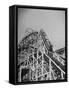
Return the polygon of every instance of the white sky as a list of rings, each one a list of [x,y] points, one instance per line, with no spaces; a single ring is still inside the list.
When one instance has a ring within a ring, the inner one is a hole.
[[[46,33],[49,39],[53,45],[54,49],[58,49],[64,47],[65,45],[65,11],[53,10],[47,10],[33,9],[27,9],[19,8],[18,11],[18,43],[21,39],[22,41],[22,39],[25,35],[25,31],[27,28],[31,28],[35,30],[36,31],[40,31],[38,30],[43,29]]]

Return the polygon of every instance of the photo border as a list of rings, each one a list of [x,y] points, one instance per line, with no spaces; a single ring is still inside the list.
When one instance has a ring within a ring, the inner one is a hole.
[[[68,81],[68,77],[66,76],[68,76],[67,71],[68,73],[67,66],[68,68],[67,54],[67,35],[68,37],[67,32],[67,10],[68,8],[54,7],[50,7],[40,6],[36,6],[22,5],[14,5],[15,7],[15,61],[16,59],[15,64],[15,79],[16,77],[15,81],[16,79],[15,83],[18,85],[23,84],[21,85],[26,84],[33,84],[46,83],[50,83],[63,82],[67,82]],[[34,9],[47,10],[54,10],[65,11],[65,57],[66,61],[65,66],[65,79],[63,80],[54,80],[40,81],[29,81],[22,83],[24,82],[17,82],[17,61],[18,57],[17,59],[18,51],[17,53],[18,47],[18,8],[26,8],[24,9],[28,8],[26,9],[30,8],[28,9]]]

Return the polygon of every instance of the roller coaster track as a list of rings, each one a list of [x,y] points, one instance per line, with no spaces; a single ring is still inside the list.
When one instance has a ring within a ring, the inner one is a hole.
[[[57,66],[65,73],[65,69],[63,65],[58,61],[60,60],[56,60],[58,59],[53,57],[54,55],[54,53],[49,51],[48,52],[49,59],[50,57],[51,59],[56,65]],[[47,48],[47,43],[45,37],[45,33],[41,31],[41,35],[44,43]],[[48,40],[48,42],[49,42],[49,41]],[[58,56],[58,58],[59,58],[59,57]],[[61,58],[61,57],[60,56],[60,58]]]

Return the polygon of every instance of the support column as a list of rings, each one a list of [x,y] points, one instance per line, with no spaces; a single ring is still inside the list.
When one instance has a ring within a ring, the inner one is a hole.
[[[62,70],[61,73],[61,78],[64,79]]]
[[[43,62],[44,58],[43,57],[43,52],[42,54],[42,75],[41,80],[43,80]]]
[[[36,77],[36,81],[38,81],[38,75],[37,77],[38,73],[38,69],[37,71],[38,67],[38,51],[37,49],[37,54],[36,65],[36,75],[35,73]]]
[[[21,68],[20,66],[19,76],[18,81],[21,82]]]
[[[29,69],[29,81],[31,81],[31,69]]]
[[[49,75],[50,81],[52,79],[51,76],[51,59],[49,57]]]

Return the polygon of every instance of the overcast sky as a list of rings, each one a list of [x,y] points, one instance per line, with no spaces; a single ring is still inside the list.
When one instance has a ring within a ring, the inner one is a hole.
[[[22,39],[25,35],[25,31],[27,28],[31,28],[35,30],[36,31],[40,31],[38,30],[43,29],[47,35],[53,46],[55,50],[61,48],[65,46],[65,11],[53,10],[47,10],[33,9],[27,9],[19,8],[18,11],[18,41],[19,43],[21,39],[22,41]]]

